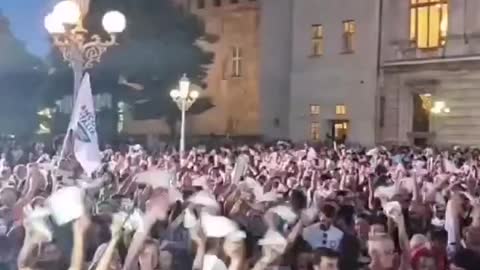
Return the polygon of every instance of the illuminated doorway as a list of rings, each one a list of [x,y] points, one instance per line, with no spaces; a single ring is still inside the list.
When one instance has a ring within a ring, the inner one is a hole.
[[[432,105],[431,94],[424,93],[422,94],[414,93],[412,102],[413,102],[412,126],[412,130],[414,134],[422,134],[422,136],[414,136],[413,141],[414,145],[421,146],[425,146],[429,139],[424,135],[430,133],[430,110]]]
[[[333,139],[338,143],[343,144],[346,140],[348,136],[349,130],[349,121],[347,120],[332,120],[331,122]]]

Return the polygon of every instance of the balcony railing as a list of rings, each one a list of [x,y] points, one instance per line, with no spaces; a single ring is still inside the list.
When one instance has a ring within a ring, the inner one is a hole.
[[[410,40],[395,40],[390,43],[390,45],[394,49],[390,51],[394,54],[387,57],[386,61],[396,61],[409,60],[422,59],[437,58],[445,56],[446,48],[445,46],[433,48],[421,49],[417,48],[415,43]]]
[[[433,48],[417,48],[415,42],[407,39],[397,40],[393,40],[388,43],[388,49],[383,57],[385,62],[405,61],[414,60],[423,60],[444,58],[476,56],[480,55],[480,32],[474,32],[476,33],[460,34],[450,34],[447,38],[447,42],[441,46]]]

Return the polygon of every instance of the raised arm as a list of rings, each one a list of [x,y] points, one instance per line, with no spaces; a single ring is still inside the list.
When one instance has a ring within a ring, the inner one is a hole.
[[[414,172],[412,177],[413,179],[413,195],[412,202],[417,204],[422,202],[422,198],[420,193],[417,178],[418,180],[418,176],[416,172]]]
[[[115,252],[116,246],[121,236],[121,230],[120,232],[121,224],[112,224],[112,235],[111,239],[108,244],[106,249],[99,262],[95,270],[108,270],[109,268],[110,263]]]
[[[26,231],[25,234],[25,238],[17,260],[17,265],[18,269],[23,269],[28,268],[31,266],[33,257],[32,259],[33,252],[36,246],[32,240],[31,242],[31,238],[28,231]]]
[[[25,195],[20,198],[16,203],[14,207],[18,209],[18,208],[23,209],[33,198],[38,190],[39,187],[41,182],[45,180],[41,174],[36,167],[31,167],[28,174],[27,179],[27,183],[28,187],[26,192]],[[37,165],[33,165],[31,166],[35,166]]]
[[[90,225],[90,220],[88,216],[82,216],[73,223],[73,227],[74,243],[71,261],[71,264],[69,270],[82,270],[84,265],[85,241],[85,233]]]
[[[130,245],[128,251],[123,268],[125,270],[131,269],[134,264],[137,260],[140,252],[143,247],[143,244],[147,238],[152,227],[154,223],[158,220],[163,220],[167,219],[168,215],[169,204],[168,199],[168,194],[163,193],[161,194],[157,194],[148,201],[147,206],[147,211],[144,217],[144,227],[137,229],[134,235]]]

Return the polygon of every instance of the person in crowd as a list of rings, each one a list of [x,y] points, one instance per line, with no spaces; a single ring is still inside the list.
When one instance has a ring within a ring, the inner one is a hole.
[[[451,270],[460,269],[471,270],[480,268],[480,208],[479,149],[457,147],[445,149],[377,146],[371,149],[344,146],[298,145],[283,141],[270,144],[238,145],[232,140],[228,145],[210,147],[201,145],[191,148],[182,156],[171,147],[150,151],[132,143],[120,151],[109,145],[102,153],[102,164],[93,175],[86,175],[76,162],[65,170],[60,156],[49,155],[42,143],[28,149],[17,144],[6,147],[0,159],[0,269],[43,269],[182,270],[186,269],[215,270],[281,269],[328,270]]]

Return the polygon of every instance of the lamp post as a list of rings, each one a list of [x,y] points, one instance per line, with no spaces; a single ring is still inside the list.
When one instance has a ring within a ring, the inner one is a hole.
[[[199,92],[195,90],[190,90],[190,82],[185,73],[179,81],[179,89],[171,90],[170,95],[172,99],[180,110],[181,112],[181,119],[180,142],[179,149],[180,153],[180,156],[183,157],[185,150],[185,123],[186,113],[199,96]]]
[[[64,60],[68,62],[73,71],[74,79],[74,86],[73,99],[74,103],[85,70],[92,68],[94,64],[100,62],[102,56],[108,48],[116,44],[116,35],[122,32],[126,26],[126,20],[124,15],[117,11],[109,11],[103,17],[102,24],[104,29],[109,35],[109,39],[103,42],[101,37],[95,34],[90,36],[88,30],[83,27],[83,20],[88,12],[90,0],[65,0],[58,3],[54,8],[52,12],[45,17],[44,25],[47,30],[52,36],[54,45],[61,51]]]

